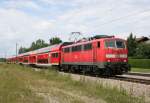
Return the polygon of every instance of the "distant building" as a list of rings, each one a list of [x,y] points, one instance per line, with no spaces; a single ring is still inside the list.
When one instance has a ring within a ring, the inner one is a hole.
[[[136,38],[136,41],[139,43],[143,43],[150,44],[150,39],[147,37],[142,36],[141,38]]]

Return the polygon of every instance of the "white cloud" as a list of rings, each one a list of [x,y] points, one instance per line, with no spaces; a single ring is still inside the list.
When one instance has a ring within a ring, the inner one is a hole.
[[[117,37],[126,38],[131,31],[138,37],[142,35],[148,36],[150,32],[149,26],[150,28],[150,21],[149,17],[150,15],[150,11],[148,11],[149,5],[149,0],[143,0],[145,1],[137,0],[122,0],[118,1],[114,0],[104,0],[106,1],[98,0],[68,0],[36,0],[38,1],[30,0],[9,0],[2,3],[3,5],[0,6],[0,34],[1,38],[0,39],[0,43],[3,44],[0,48],[0,54],[3,54],[4,51],[9,51],[9,54],[15,54],[15,43],[18,41],[19,45],[28,46],[33,41],[39,38],[41,38],[48,41],[49,38],[53,36],[58,36],[65,40],[69,39],[69,33],[73,31],[79,31],[85,34],[84,36],[91,36],[95,34],[117,35]],[[31,9],[34,11],[29,11],[25,9]],[[51,9],[54,7],[56,9]],[[45,20],[45,15],[47,16]]]
[[[1,15],[0,24],[0,36],[1,36],[0,40],[0,44],[3,44],[4,42],[4,45],[0,47],[0,51],[13,50],[9,52],[12,53],[14,53],[15,45],[16,42],[23,45],[24,46],[29,46],[30,43],[36,39],[40,38],[44,38],[41,36],[43,36],[47,35],[48,31],[52,25],[50,22],[51,21],[46,21],[41,19],[29,16],[22,12],[12,9],[0,9],[0,17]]]
[[[5,8],[9,8],[22,9],[26,8],[35,9],[37,10],[41,8],[40,7],[38,4],[35,4],[37,3],[31,0],[8,0],[7,2],[7,0],[3,2],[3,5],[5,5]]]

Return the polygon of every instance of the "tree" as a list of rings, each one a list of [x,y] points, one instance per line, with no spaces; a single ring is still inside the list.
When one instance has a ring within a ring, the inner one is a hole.
[[[30,47],[30,50],[36,50],[37,48],[35,41],[34,43],[33,41]]]
[[[129,50],[128,55],[131,56],[135,56],[136,52],[137,45],[136,38],[135,36],[134,38],[132,32],[127,39],[127,42],[128,52]]]
[[[40,39],[36,40],[34,43],[33,41],[29,49],[30,51],[42,48],[43,47],[44,47],[48,46],[47,42],[46,44],[44,40]]]
[[[20,46],[19,53],[19,54],[27,52],[38,49],[45,47],[49,46],[47,45],[49,44],[45,43],[45,41],[41,39],[39,39],[34,42],[32,42],[31,46],[29,48],[21,47]]]
[[[136,57],[139,58],[150,59],[150,44],[149,44],[142,43],[138,45],[136,51]]]
[[[0,58],[0,62],[6,62],[6,58]]]
[[[20,47],[18,54],[19,52],[19,54],[24,53],[29,51],[29,49],[24,47]]]
[[[33,42],[32,43],[30,47],[29,48],[21,47],[20,48],[18,53],[20,54],[23,53],[35,50],[45,47],[47,47],[49,44],[44,41],[45,40],[39,39]],[[58,37],[54,37],[50,39],[50,45],[58,44],[62,42],[62,40]]]
[[[62,43],[62,40],[58,37],[54,37],[49,40],[50,41],[50,45],[52,45]]]

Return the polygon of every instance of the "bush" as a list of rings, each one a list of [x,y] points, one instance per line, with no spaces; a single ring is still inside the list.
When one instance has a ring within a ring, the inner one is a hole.
[[[139,44],[136,50],[136,56],[137,58],[141,58],[142,60],[142,58],[146,59],[150,59],[150,44],[140,43],[142,44]]]
[[[129,63],[131,66],[132,67],[141,68],[145,68],[150,69],[150,59],[129,59]]]

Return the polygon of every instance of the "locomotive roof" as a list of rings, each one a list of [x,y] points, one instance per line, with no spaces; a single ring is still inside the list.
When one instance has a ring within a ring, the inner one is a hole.
[[[90,43],[102,40],[117,40],[115,39],[124,40],[120,38],[116,38],[112,37],[113,38],[103,38],[90,40],[79,42],[73,43],[73,44],[62,47],[63,48],[74,46],[79,45]]]

